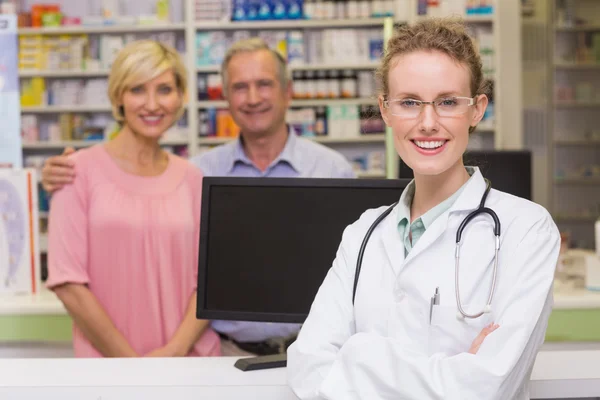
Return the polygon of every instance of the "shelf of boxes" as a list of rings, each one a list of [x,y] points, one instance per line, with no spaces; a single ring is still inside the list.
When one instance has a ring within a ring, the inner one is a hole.
[[[596,129],[599,123],[600,93],[600,9],[595,0],[574,0],[567,2],[552,0],[549,15],[549,26],[553,27],[551,51],[548,55],[548,66],[552,74],[552,84],[548,96],[552,99],[550,105],[550,131],[549,144],[552,154],[548,174],[549,188],[551,203],[551,213],[556,216],[560,229],[572,232],[572,240],[586,247],[593,246],[593,226],[594,218],[600,211],[600,184],[600,132]]]
[[[574,223],[585,223],[594,222],[600,218],[600,215],[580,215],[556,214],[552,216],[557,222]]]
[[[383,18],[365,18],[361,19],[348,19],[332,20],[328,19],[320,20],[285,20],[232,22],[214,21],[200,21],[195,23],[195,30],[201,31],[247,30],[278,29],[286,30],[295,29],[340,28],[382,27],[385,19]]]
[[[293,107],[313,107],[335,105],[377,105],[377,99],[366,98],[352,99],[341,99],[329,98],[327,99],[292,99],[290,106]],[[196,104],[199,109],[216,108],[224,109],[228,107],[227,101],[223,100],[206,100],[204,101],[198,101]]]
[[[52,142],[40,142],[30,143],[24,142],[22,145],[23,149],[30,150],[53,149],[63,149],[66,147],[70,147],[78,149],[87,147],[92,146],[96,144],[101,143],[101,141],[54,141]]]
[[[22,78],[31,78],[35,77],[48,78],[77,78],[100,77],[105,77],[109,75],[109,70],[33,70],[29,70],[25,69],[19,71],[19,76]]]
[[[596,140],[581,139],[581,140],[572,139],[568,139],[562,140],[558,139],[554,141],[556,146],[572,147],[589,147],[600,146],[600,139]]]
[[[555,104],[557,108],[589,108],[600,107],[600,101],[579,101],[576,100],[572,101],[556,101]]]
[[[600,24],[586,24],[588,25],[566,26],[555,25],[554,29],[558,32],[587,32],[600,31]]]
[[[384,143],[385,139],[385,133],[380,133],[378,134],[364,134],[352,137],[335,137],[323,136],[305,137],[305,138],[319,143],[328,144],[352,144],[375,143]],[[213,146],[228,143],[236,138],[231,137],[200,137],[198,140],[199,145]]]
[[[590,177],[588,178],[556,178],[555,181],[556,185],[600,185],[600,178],[596,177]]]
[[[331,70],[351,70],[355,71],[360,70],[375,70],[379,65],[379,63],[371,62],[366,62],[364,63],[355,63],[333,64],[307,65],[289,65],[289,70],[293,72],[296,71],[308,71]],[[220,65],[210,65],[208,66],[201,66],[195,68],[198,73],[220,73]]]
[[[46,151],[52,152],[68,146],[79,148],[88,146],[101,141],[102,137],[110,133],[114,125],[107,96],[107,81],[111,59],[119,48],[129,41],[145,38],[152,38],[174,46],[184,55],[185,51],[182,40],[187,25],[183,23],[172,23],[153,20],[135,23],[137,18],[125,17],[119,24],[102,24],[97,21],[88,24],[51,27],[22,28],[18,29],[19,39],[19,77],[21,81],[21,109],[24,137],[22,146],[26,159],[31,155],[36,159]],[[165,141],[165,146],[188,146],[190,136],[186,131],[185,138]],[[91,22],[92,18],[83,17],[82,20]],[[133,20],[125,24],[124,20]]]
[[[554,65],[556,69],[567,70],[579,70],[600,69],[600,63],[588,63],[586,64],[582,63],[572,63],[562,62],[558,62]]]
[[[161,23],[153,22],[153,24],[143,25],[137,25],[133,24],[129,25],[104,25],[100,26],[88,25],[90,26],[79,25],[50,27],[28,28],[18,28],[18,35],[67,35],[90,34],[108,34],[131,33],[144,33],[184,31],[186,27],[185,23]]]
[[[39,106],[33,106],[21,107],[22,113],[49,114],[72,113],[108,113],[112,111],[110,105],[42,105]]]
[[[67,147],[71,147],[76,149],[89,147],[103,142],[99,140],[89,140],[87,141],[58,141],[40,142],[30,143],[24,142],[22,145],[23,149],[30,150],[57,149],[63,149]],[[176,138],[172,139],[168,138],[161,141],[160,144],[166,146],[181,146],[190,144],[188,138]]]
[[[382,36],[384,25],[389,19],[376,17],[331,19],[259,21],[195,21],[198,15],[195,11],[196,0],[183,0],[185,23],[157,25],[78,26],[19,29],[19,33],[22,37],[40,35],[47,37],[57,37],[61,35],[108,35],[160,32],[175,32],[179,37],[184,34],[185,46],[185,59],[188,70],[196,72],[190,74],[190,87],[197,87],[196,82],[200,74],[220,74],[220,62],[205,65],[197,63],[197,35],[209,32],[220,32],[226,35],[242,34],[249,30],[251,35],[274,34],[276,30],[301,32],[307,37],[318,30],[333,32],[338,29],[377,32]],[[510,141],[500,136],[499,132],[509,132],[517,138],[521,133],[513,111],[520,108],[520,98],[514,94],[520,91],[520,76],[514,76],[511,70],[503,75],[502,70],[518,69],[519,51],[506,51],[515,44],[510,30],[495,30],[500,23],[504,26],[509,15],[513,18],[512,23],[517,23],[519,16],[508,2],[495,1],[495,8],[507,7],[502,13],[495,10],[494,15],[464,15],[465,20],[478,32],[491,32],[491,37],[486,38],[487,69],[493,61],[491,77],[495,80],[495,87],[502,86],[501,98],[496,96],[494,118],[479,125],[476,131],[484,136],[493,135],[494,147],[514,146]],[[222,100],[213,101],[201,100],[192,95],[188,105],[186,138],[162,141],[166,145],[188,145],[188,153],[193,156],[201,146],[212,146],[228,142],[232,138],[212,137],[198,137],[199,127],[198,113],[189,110],[224,109],[228,107],[227,102]],[[366,57],[352,61],[343,53],[318,62],[289,60],[291,72],[306,77],[306,72],[338,71],[341,77],[343,71],[352,71],[356,78],[361,71],[370,72],[377,68],[379,60]],[[94,64],[93,68],[85,69],[32,68],[20,71],[21,78],[73,79],[104,78],[108,77],[108,70]],[[311,137],[315,141],[341,149],[345,147],[362,151],[386,149],[385,134],[379,133],[348,137],[322,136]],[[299,98],[292,100],[291,107],[295,109],[310,108],[357,106],[377,106],[374,89],[367,94],[356,93],[353,98]],[[23,114],[28,115],[41,114],[39,118],[65,113],[101,113],[110,115],[110,106],[93,104],[89,106],[31,106],[22,108]],[[57,151],[67,146],[84,147],[97,143],[97,141],[58,141],[49,143],[24,143],[23,149],[37,154],[47,150]],[[406,7],[406,11],[399,11],[392,19],[396,25],[417,20],[416,2],[399,1]],[[359,175],[366,178],[385,178],[386,171],[366,168],[369,170]],[[363,87],[357,79],[357,88]]]

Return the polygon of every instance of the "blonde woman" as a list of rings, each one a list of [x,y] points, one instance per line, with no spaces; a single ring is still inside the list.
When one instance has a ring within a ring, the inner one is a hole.
[[[195,314],[199,226],[201,197],[201,173],[192,164],[161,149],[159,143],[160,136],[182,116],[187,81],[185,68],[175,50],[155,41],[139,41],[129,45],[118,54],[110,73],[108,89],[114,117],[123,125],[117,137],[109,142],[77,152],[70,157],[78,178],[53,195],[49,226],[49,275],[47,284],[62,301],[74,321],[74,349],[77,357],[196,356],[220,356],[219,338],[206,321],[197,320]]]

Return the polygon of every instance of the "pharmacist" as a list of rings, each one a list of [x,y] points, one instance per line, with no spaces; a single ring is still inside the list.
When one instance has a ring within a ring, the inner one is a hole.
[[[342,155],[322,145],[295,135],[286,124],[285,118],[292,96],[292,84],[285,60],[261,39],[254,38],[234,43],[225,56],[221,71],[225,98],[229,104],[229,110],[235,122],[240,128],[240,137],[236,140],[218,147],[191,160],[207,176],[267,177],[355,178],[352,167]],[[213,321],[212,327],[221,337],[222,352],[223,356],[264,355],[279,353],[282,343],[287,343],[294,338],[300,326],[296,324],[268,323],[237,321]],[[73,180],[73,172],[65,155],[48,158],[43,169],[43,187],[51,193]],[[68,149],[65,154],[73,150]]]
[[[552,309],[552,286],[560,245],[560,234],[547,210],[535,203],[494,189],[477,168],[465,167],[463,160],[470,134],[480,122],[488,104],[481,60],[465,25],[450,20],[427,19],[412,25],[403,25],[389,41],[377,74],[381,91],[379,103],[383,119],[392,130],[397,154],[414,172],[414,179],[405,189],[396,205],[369,210],[345,230],[336,258],[316,296],[298,338],[289,348],[287,367],[290,386],[301,400],[322,400],[394,399],[529,400],[529,379]]]

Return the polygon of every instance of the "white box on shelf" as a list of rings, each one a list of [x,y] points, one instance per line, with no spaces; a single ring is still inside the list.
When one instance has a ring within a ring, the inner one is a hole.
[[[32,169],[0,169],[0,294],[32,294],[38,291],[41,283],[40,272],[40,264],[38,217],[38,200],[36,170]]]

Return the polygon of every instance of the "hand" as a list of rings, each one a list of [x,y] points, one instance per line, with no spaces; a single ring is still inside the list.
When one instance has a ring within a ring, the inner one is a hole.
[[[161,347],[154,350],[146,354],[145,357],[174,357],[175,355],[174,351],[172,351],[168,345],[167,346]]]
[[[172,341],[164,346],[156,349],[146,354],[145,357],[182,357],[186,355],[175,342]]]
[[[73,148],[67,147],[61,156],[54,156],[47,159],[42,170],[42,183],[43,187],[48,193],[52,193],[62,188],[66,184],[72,183],[75,174],[73,161],[68,158],[68,156],[76,151]]]
[[[499,326],[498,324],[491,323],[491,324],[483,328],[482,330],[472,343],[470,350],[469,348],[469,353],[474,354],[476,354],[483,343],[485,338],[491,333],[496,330]]]

